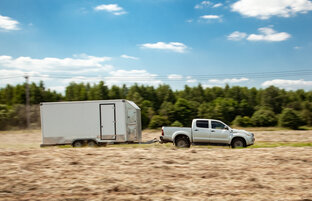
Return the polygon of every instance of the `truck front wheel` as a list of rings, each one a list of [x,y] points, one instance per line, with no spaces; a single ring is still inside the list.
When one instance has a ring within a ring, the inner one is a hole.
[[[186,138],[188,137],[182,136],[178,137],[175,141],[175,146],[181,148],[189,148],[190,146],[190,141]]]
[[[237,138],[233,140],[231,144],[232,148],[241,148],[246,147],[246,145],[245,141],[241,138]]]

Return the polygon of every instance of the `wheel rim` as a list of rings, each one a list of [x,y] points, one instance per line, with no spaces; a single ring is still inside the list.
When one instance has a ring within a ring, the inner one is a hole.
[[[186,140],[178,140],[177,145],[179,147],[186,147],[187,145],[188,144],[184,141]]]
[[[78,141],[74,143],[74,147],[82,147],[82,143],[79,141]]]
[[[242,141],[240,140],[238,140],[234,142],[234,147],[244,147],[244,145]]]
[[[88,144],[89,147],[95,147],[96,145],[97,144],[93,141],[89,141]]]

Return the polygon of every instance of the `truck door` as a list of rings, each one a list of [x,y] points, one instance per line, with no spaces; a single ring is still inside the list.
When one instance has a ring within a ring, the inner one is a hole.
[[[102,140],[115,140],[116,138],[116,117],[115,104],[111,103],[112,104],[100,104],[100,135]]]
[[[208,120],[196,120],[196,121],[192,128],[193,136],[193,142],[209,142],[209,137],[210,133],[209,124]]]
[[[230,132],[227,126],[221,122],[217,121],[211,120],[211,132],[209,141],[213,143],[229,143],[230,136]]]

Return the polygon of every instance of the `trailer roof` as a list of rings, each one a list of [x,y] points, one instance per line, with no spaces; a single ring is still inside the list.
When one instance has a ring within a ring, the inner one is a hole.
[[[57,104],[73,104],[78,103],[76,104],[81,103],[95,103],[112,102],[130,102],[128,103],[134,106],[135,107],[139,107],[133,102],[128,100],[122,99],[116,99],[114,100],[97,100],[81,101],[68,101],[52,102],[41,102],[40,105],[44,105]]]
[[[126,100],[128,103],[136,109],[140,109],[139,110],[141,109],[132,101]]]

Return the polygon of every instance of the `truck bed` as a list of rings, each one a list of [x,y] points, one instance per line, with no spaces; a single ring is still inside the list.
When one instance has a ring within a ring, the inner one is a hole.
[[[163,136],[162,137],[164,141],[172,141],[172,137],[175,133],[175,132],[179,131],[180,132],[184,132],[190,136],[192,131],[190,127],[162,127]]]

